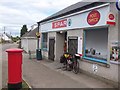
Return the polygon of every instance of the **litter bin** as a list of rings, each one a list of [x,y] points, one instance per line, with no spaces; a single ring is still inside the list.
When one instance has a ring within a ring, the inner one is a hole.
[[[42,56],[41,49],[36,49],[36,56],[37,60],[42,60]]]

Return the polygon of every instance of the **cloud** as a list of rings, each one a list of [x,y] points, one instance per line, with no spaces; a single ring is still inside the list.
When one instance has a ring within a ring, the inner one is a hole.
[[[15,32],[13,27],[21,26],[21,28],[23,24],[27,24],[28,26],[29,27],[35,23],[53,14],[66,7],[70,5],[78,2],[82,0],[58,0],[60,1],[56,0],[0,0],[0,27],[2,28],[4,26],[12,26],[9,31],[9,32],[13,30],[13,32]],[[19,29],[18,32],[20,31]]]

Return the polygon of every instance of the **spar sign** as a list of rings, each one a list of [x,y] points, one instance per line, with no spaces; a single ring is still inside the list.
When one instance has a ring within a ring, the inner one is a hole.
[[[52,22],[52,27],[53,29],[60,28],[67,27],[67,19],[62,19],[64,20],[60,20],[58,21]]]
[[[107,18],[107,22],[105,22],[109,25],[115,25],[116,24],[115,19],[115,14],[111,12],[109,12]]]

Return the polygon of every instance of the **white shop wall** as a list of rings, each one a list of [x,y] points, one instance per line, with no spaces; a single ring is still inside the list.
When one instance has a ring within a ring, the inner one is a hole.
[[[94,48],[98,54],[100,51],[101,55],[107,55],[107,51],[108,39],[108,30],[104,29],[97,29],[99,30],[95,29],[97,30],[87,30],[86,33],[86,49],[90,50],[90,48]]]
[[[88,14],[92,11],[90,10],[85,12],[72,16],[71,16],[64,18],[62,17],[55,20],[50,21],[42,23],[40,28],[41,32],[57,31],[62,30],[67,30],[77,28],[83,28],[90,27],[101,26],[106,25],[107,16],[109,11],[109,5],[106,5],[106,6],[98,8],[93,8],[96,9],[100,14],[100,19],[98,23],[96,25],[92,25],[92,26],[87,23],[87,18]],[[67,22],[70,18],[71,20],[71,26],[66,25],[68,26],[63,28],[52,29],[52,22],[59,20],[64,20],[62,19],[67,19]]]
[[[21,41],[21,48],[23,48],[27,53],[28,49],[28,42],[27,38],[22,38]]]
[[[28,51],[31,50],[29,51],[34,51],[35,52],[37,48],[37,39],[28,39]]]

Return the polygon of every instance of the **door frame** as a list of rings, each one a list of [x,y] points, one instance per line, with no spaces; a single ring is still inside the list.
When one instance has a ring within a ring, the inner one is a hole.
[[[77,49],[76,54],[78,50],[78,36],[69,36],[68,39],[68,53],[69,51],[69,41],[70,39],[75,40],[73,39],[77,40]]]
[[[49,37],[49,48],[48,55],[48,59],[53,60],[54,62],[55,56],[55,37]],[[50,58],[50,39],[54,40],[53,51],[53,59]]]

